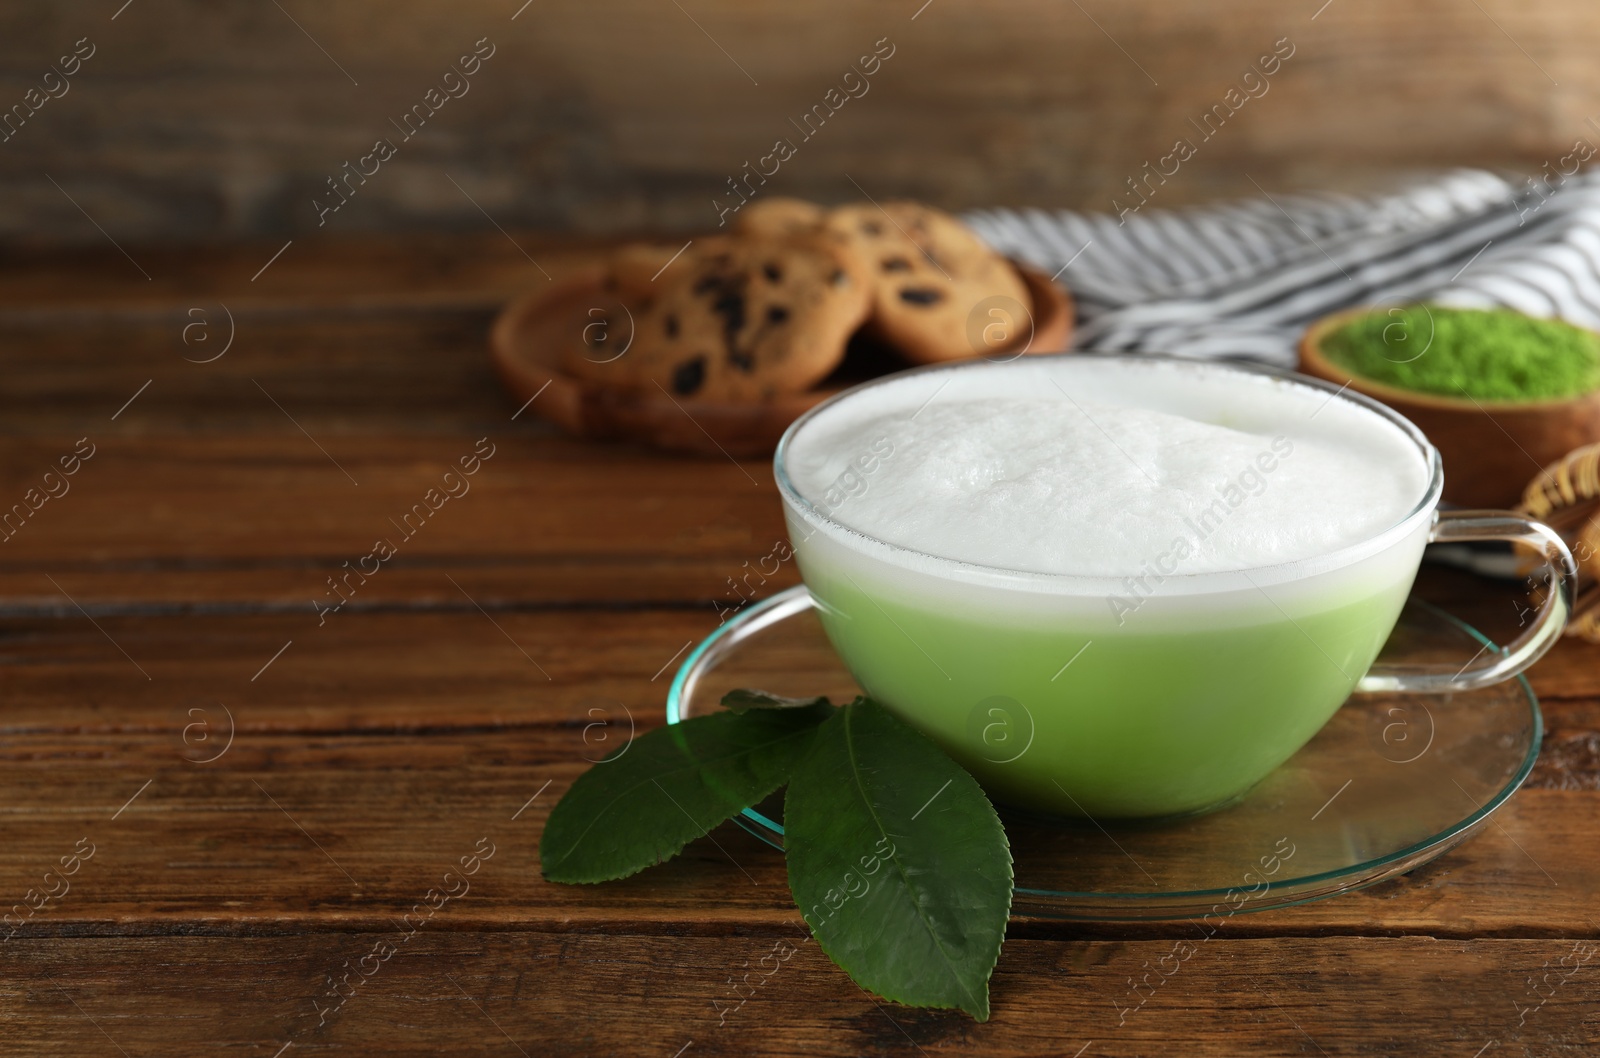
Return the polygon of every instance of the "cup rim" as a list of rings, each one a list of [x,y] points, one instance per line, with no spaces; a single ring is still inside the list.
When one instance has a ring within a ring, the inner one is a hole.
[[[1360,540],[1331,551],[1282,562],[1228,570],[1169,574],[1165,581],[1181,595],[1239,589],[1241,576],[1253,587],[1296,580],[1343,567],[1377,553],[1406,533],[1421,516],[1431,517],[1442,495],[1443,471],[1439,452],[1416,425],[1392,408],[1363,393],[1287,369],[1254,362],[1145,353],[1069,352],[1027,355],[1022,363],[1088,358],[1108,362],[1170,363],[1227,373],[1262,376],[1319,391],[1370,411],[1399,429],[1416,446],[1427,467],[1428,481],[1418,502],[1395,523]],[[1094,575],[1032,571],[955,559],[883,540],[825,514],[801,493],[786,469],[786,458],[797,435],[807,424],[837,405],[865,391],[915,375],[999,368],[1016,361],[984,358],[920,366],[880,376],[842,390],[813,406],[791,423],[778,442],[773,455],[774,478],[786,506],[819,530],[829,531],[851,548],[901,566],[907,556],[928,575],[982,583],[1005,582],[1008,586],[1065,595],[1099,594],[1120,590],[1126,575]]]

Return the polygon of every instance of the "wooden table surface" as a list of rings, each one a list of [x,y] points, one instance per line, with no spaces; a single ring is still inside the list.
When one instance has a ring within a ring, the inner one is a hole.
[[[1600,1045],[1600,960],[1571,972],[1575,942],[1600,938],[1600,648],[1564,642],[1532,672],[1550,729],[1534,776],[1481,835],[1419,871],[1356,894],[1288,910],[1237,916],[1142,1007],[1122,1019],[1130,984],[1195,928],[1182,922],[1103,926],[1015,919],[992,983],[992,1021],[874,1002],[807,943],[777,852],[728,825],[669,864],[622,883],[573,889],[540,880],[537,844],[550,805],[611,739],[658,725],[675,658],[718,624],[713,601],[733,598],[727,580],[782,536],[779,506],[765,463],[684,458],[557,437],[498,388],[484,351],[487,326],[499,303],[592,257],[592,246],[492,236],[318,241],[233,246],[4,252],[0,257],[0,509],[25,500],[64,455],[94,453],[0,545],[0,905],[41,905],[0,947],[0,1052],[37,1055],[362,1053],[512,1055],[983,1054],[1028,1055],[1582,1055]],[[333,614],[327,579],[359,559],[474,449],[493,455]],[[1448,602],[1486,596],[1474,612],[1493,633],[1517,614],[1504,586],[1434,577],[1428,589]],[[732,979],[782,939],[800,949],[738,1012],[724,1018]],[[461,859],[479,856],[470,885],[412,934],[400,921]]]

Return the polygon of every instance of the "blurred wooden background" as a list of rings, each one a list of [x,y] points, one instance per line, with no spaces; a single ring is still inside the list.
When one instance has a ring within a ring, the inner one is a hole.
[[[715,227],[714,195],[785,136],[800,148],[762,190],[830,200],[910,195],[955,208],[1000,204],[1111,208],[1111,197],[1223,98],[1252,62],[1287,37],[1295,55],[1160,191],[1154,206],[1272,189],[1367,186],[1416,169],[1463,164],[1536,170],[1581,137],[1600,142],[1590,118],[1600,114],[1600,11],[1585,0],[1080,0],[816,0],[801,5],[764,0],[343,0],[335,5],[301,1],[103,0],[66,4],[29,0],[0,10],[0,107],[45,101],[0,147],[0,238],[50,242],[100,239],[86,213],[120,240],[217,239],[317,231],[315,197],[384,136],[400,147],[327,222],[325,230],[484,229],[490,224],[588,232]],[[895,48],[866,91],[802,144],[792,125],[884,37]],[[460,99],[452,99],[408,142],[392,125],[484,37],[496,48]],[[58,99],[26,94],[84,37],[95,49]]]

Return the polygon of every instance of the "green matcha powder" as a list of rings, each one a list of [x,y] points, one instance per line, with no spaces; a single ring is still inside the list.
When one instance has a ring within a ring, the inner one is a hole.
[[[1321,350],[1329,360],[1356,375],[1398,388],[1451,397],[1506,401],[1521,401],[1570,397],[1600,387],[1600,336],[1563,322],[1529,317],[1509,310],[1479,311],[1427,306],[1412,306],[1359,317],[1322,338]]]

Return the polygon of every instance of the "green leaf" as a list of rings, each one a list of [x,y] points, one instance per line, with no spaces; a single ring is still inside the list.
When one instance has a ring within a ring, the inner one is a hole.
[[[822,949],[861,986],[894,1001],[916,1006],[959,1007],[983,1022],[989,1017],[988,982],[1002,946],[1012,895],[1012,863],[1002,824],[978,784],[934,744],[870,700],[861,699],[836,711],[817,731],[809,753],[793,771],[785,801],[785,845],[791,891]]]
[[[751,689],[736,689],[723,696],[721,703],[725,708],[737,712],[742,712],[752,709],[783,709],[822,705],[831,705],[827,697],[793,698],[775,695],[763,691]]]
[[[622,878],[671,858],[692,840],[773,793],[788,780],[792,768],[806,752],[817,727],[832,711],[830,707],[815,707],[712,714],[651,731],[635,739],[580,776],[552,811],[540,841],[543,877],[555,882],[590,883]]]

